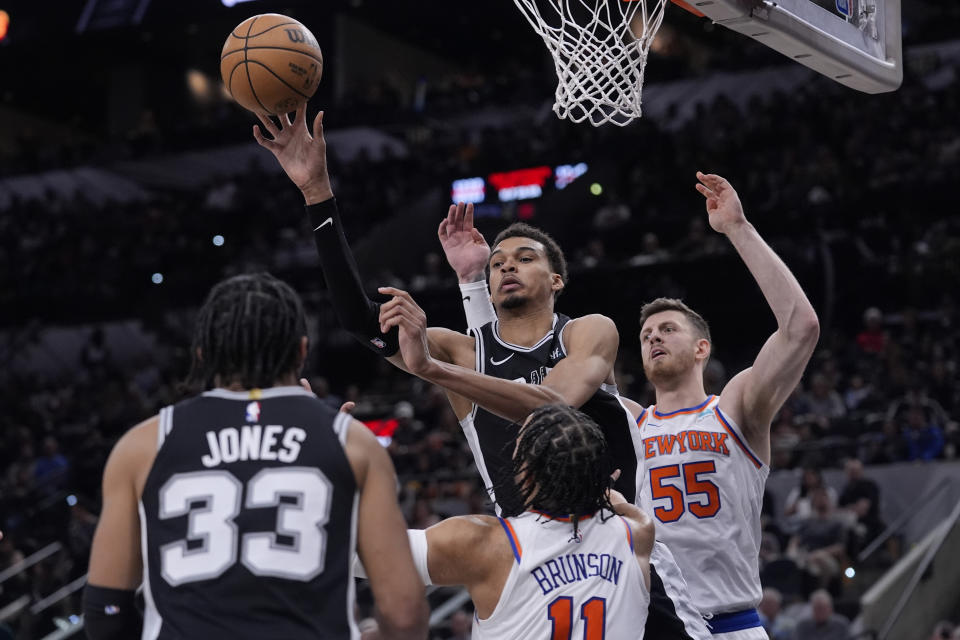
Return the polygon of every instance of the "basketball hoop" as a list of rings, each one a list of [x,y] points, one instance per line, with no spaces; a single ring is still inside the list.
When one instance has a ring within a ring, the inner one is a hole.
[[[543,41],[554,59],[558,82],[553,109],[559,118],[579,122],[588,121],[596,127],[609,122],[623,127],[642,115],[641,103],[644,72],[650,47],[663,19],[666,0],[513,0]]]

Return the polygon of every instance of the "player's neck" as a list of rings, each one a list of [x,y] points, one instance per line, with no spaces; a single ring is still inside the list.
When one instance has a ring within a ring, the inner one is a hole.
[[[662,414],[697,406],[702,403],[708,397],[703,386],[702,380],[695,377],[690,377],[685,380],[680,381],[676,384],[656,384],[656,410]]]
[[[213,386],[231,391],[247,391],[250,389],[239,382],[228,382],[216,375]],[[292,375],[288,375],[277,380],[271,385],[262,388],[284,387],[289,386],[300,386],[297,376]]]
[[[498,331],[501,338],[505,341],[519,346],[528,347],[532,346],[538,342],[552,329],[554,313],[552,305],[533,308],[521,308],[501,311],[498,315]]]

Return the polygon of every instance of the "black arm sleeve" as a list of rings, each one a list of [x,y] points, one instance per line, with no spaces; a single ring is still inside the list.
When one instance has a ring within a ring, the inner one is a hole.
[[[84,590],[83,600],[84,626],[87,637],[91,640],[127,640],[141,637],[143,620],[135,605],[135,591],[105,588],[87,584]]]
[[[399,351],[398,329],[394,327],[387,333],[382,333],[379,328],[379,314],[380,304],[369,299],[364,291],[355,261],[344,234],[335,199],[331,199],[306,207],[311,220],[320,261],[336,313],[342,326],[362,344],[376,353],[385,357],[391,356]]]

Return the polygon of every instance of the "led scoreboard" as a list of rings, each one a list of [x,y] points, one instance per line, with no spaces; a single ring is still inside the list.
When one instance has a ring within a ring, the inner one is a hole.
[[[586,163],[564,164],[552,168],[545,165],[500,172],[491,173],[486,177],[470,177],[453,180],[451,188],[451,201],[475,204],[476,216],[500,217],[503,213],[505,203],[519,203],[540,198],[548,188],[562,190],[588,170]],[[525,206],[518,204],[516,208],[518,218],[527,218],[532,216],[532,206]]]

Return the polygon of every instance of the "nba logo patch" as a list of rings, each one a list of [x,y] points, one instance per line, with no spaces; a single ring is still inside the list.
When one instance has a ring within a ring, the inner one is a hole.
[[[260,413],[260,402],[250,402],[246,407],[246,422],[251,423],[257,423],[259,419]]]
[[[371,338],[370,342],[380,349],[384,349],[386,345],[384,341],[382,339],[378,338]]]

